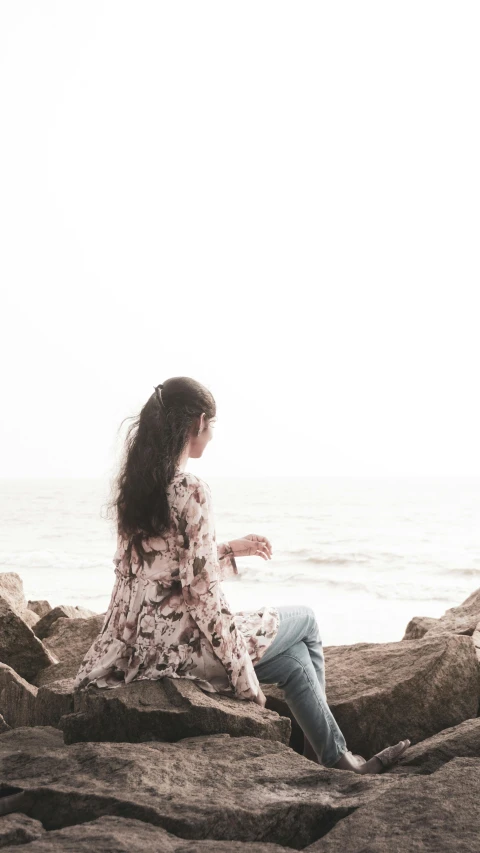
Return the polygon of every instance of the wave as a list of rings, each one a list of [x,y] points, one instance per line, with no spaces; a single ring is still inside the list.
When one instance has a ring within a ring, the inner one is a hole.
[[[352,553],[354,554],[315,556],[313,556],[306,558],[305,562],[316,565],[347,565],[353,563],[363,563],[370,562],[373,556],[359,553]]]
[[[0,571],[28,571],[34,569],[57,570],[88,570],[102,568],[109,570],[113,568],[113,557],[107,558],[102,555],[85,557],[78,555],[73,555],[66,552],[35,551],[25,552],[0,553]]]
[[[423,585],[415,582],[405,583],[379,583],[373,577],[365,581],[345,580],[318,575],[314,577],[301,573],[286,573],[282,575],[265,572],[252,574],[247,571],[242,572],[241,580],[233,583],[242,582],[253,587],[262,584],[277,586],[294,586],[300,589],[310,589],[313,594],[317,595],[323,589],[335,594],[340,600],[342,595],[360,594],[388,601],[444,601],[449,602],[458,597],[459,601],[466,596],[461,590],[442,589],[431,583]]]
[[[453,576],[458,575],[468,577],[476,577],[480,578],[480,569],[472,568],[447,568],[439,570],[444,574],[449,574]]]

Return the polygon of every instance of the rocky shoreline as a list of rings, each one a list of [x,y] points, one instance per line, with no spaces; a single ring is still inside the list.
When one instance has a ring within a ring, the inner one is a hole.
[[[478,853],[480,845],[480,589],[438,619],[416,616],[408,623],[403,640],[391,643],[366,643],[325,647],[327,700],[351,750],[367,757],[407,736],[413,744],[394,767],[376,776],[323,767],[303,756],[303,735],[276,685],[266,686],[267,708],[217,695],[207,695],[187,679],[165,678],[157,682],[139,681],[110,691],[93,688],[74,696],[73,681],[82,659],[101,628],[105,615],[70,606],[52,607],[46,601],[26,602],[21,577],[14,572],[0,574],[0,815],[0,849],[39,851],[123,851],[148,853],[208,851],[259,853],[305,849],[317,853],[405,853],[415,851]]]

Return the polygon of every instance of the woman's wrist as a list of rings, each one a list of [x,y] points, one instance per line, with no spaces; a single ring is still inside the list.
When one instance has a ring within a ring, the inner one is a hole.
[[[220,558],[228,557],[233,558],[235,553],[231,541],[226,542],[218,543],[217,550]]]
[[[225,543],[225,555],[230,557],[234,557],[235,554],[234,549],[231,542],[229,541]]]

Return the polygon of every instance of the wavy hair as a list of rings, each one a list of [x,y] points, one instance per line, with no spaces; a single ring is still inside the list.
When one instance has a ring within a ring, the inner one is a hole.
[[[151,395],[128,429],[120,469],[113,482],[112,497],[108,504],[107,517],[111,518],[113,512],[120,536],[140,541],[142,538],[159,536],[170,527],[170,510],[167,494],[167,487],[172,480],[181,457],[195,429],[195,421],[204,412],[208,421],[216,416],[216,405],[212,393],[200,383],[189,377],[173,377],[161,384],[161,401],[156,389]]]

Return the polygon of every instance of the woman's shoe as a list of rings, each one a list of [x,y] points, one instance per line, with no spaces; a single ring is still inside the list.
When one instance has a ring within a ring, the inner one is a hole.
[[[406,739],[393,746],[389,746],[373,756],[381,762],[384,768],[387,768],[394,765],[410,745],[410,740]]]

